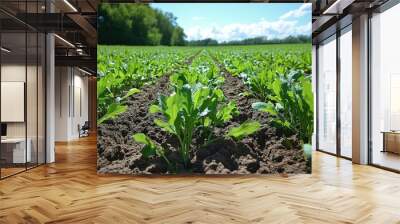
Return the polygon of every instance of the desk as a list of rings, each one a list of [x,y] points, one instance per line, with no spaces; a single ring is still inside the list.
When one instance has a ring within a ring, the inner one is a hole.
[[[383,134],[383,151],[381,152],[390,152],[398,154],[400,154],[400,131],[385,131],[387,132],[382,132]]]
[[[12,163],[16,164],[21,163],[31,162],[31,143],[32,145],[31,139],[28,138],[26,142],[28,143],[26,149],[27,149],[25,153],[25,138],[8,138],[4,139],[1,139],[2,151],[2,156],[6,161],[6,163]]]

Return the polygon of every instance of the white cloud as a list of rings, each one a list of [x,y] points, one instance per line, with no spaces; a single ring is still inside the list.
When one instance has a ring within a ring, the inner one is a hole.
[[[304,3],[306,4],[302,4],[298,9],[292,10],[284,14],[280,17],[281,20],[285,20],[291,18],[298,18],[307,14],[307,13],[311,13],[311,7],[312,7],[311,3]]]
[[[306,24],[300,24],[295,20],[285,20],[281,19],[276,21],[268,21],[262,18],[259,22],[247,24],[240,23],[236,23],[223,26],[219,26],[215,24],[212,24],[206,27],[195,26],[185,30],[185,32],[189,40],[198,40],[208,38],[216,39],[219,42],[235,40],[239,40],[256,37],[265,36],[270,39],[277,38],[283,38],[292,35],[301,35],[299,34],[309,35],[311,31],[311,21]]]
[[[235,23],[222,26],[215,23],[208,24],[207,26],[192,26],[184,30],[188,40],[199,40],[209,38],[215,39],[220,42],[235,40],[239,40],[256,37],[265,36],[269,39],[280,38],[284,38],[291,35],[309,35],[311,32],[311,21],[305,24],[299,24],[298,18],[307,15],[307,13],[311,14],[311,4],[303,4],[297,9],[289,11],[281,16],[275,21],[268,21],[263,17],[258,22],[252,23]],[[191,19],[197,21],[206,19],[205,17],[195,16]]]

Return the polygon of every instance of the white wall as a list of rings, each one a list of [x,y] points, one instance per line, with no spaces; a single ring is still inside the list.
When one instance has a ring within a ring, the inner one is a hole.
[[[78,69],[70,67],[56,67],[56,75],[55,108],[55,127],[56,125],[55,138],[56,141],[68,141],[79,138],[78,125],[83,125],[85,121],[88,121],[88,78],[81,72]]]
[[[73,114],[71,122],[72,129],[71,131],[71,135],[75,137],[73,138],[79,137],[78,127],[77,129],[78,123],[81,127],[85,122],[86,121],[88,121],[88,78],[84,76],[81,76],[84,74],[77,70],[75,70],[74,81],[73,86],[74,84],[74,93],[73,91],[74,96],[72,96],[74,100],[74,108],[72,108],[72,114]],[[77,74],[78,71],[78,76]]]
[[[69,114],[68,109],[69,111],[69,106],[68,102],[69,98],[68,94],[69,90],[68,90],[70,82],[69,72],[69,68],[65,67],[56,67],[55,70],[55,128],[55,141],[64,141],[68,140],[69,127],[68,120]]]

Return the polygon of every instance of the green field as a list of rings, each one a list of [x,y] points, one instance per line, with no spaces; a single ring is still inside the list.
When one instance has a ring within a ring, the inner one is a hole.
[[[278,44],[274,45],[195,47],[160,47],[98,46],[98,125],[111,122],[127,111],[136,109],[129,108],[128,101],[147,86],[156,84],[162,77],[168,77],[167,95],[159,94],[158,100],[154,101],[147,112],[149,114],[158,114],[153,124],[176,138],[179,143],[178,149],[183,166],[187,168],[193,153],[193,140],[199,135],[203,136],[202,144],[207,144],[217,139],[216,130],[229,124],[232,119],[238,124],[230,127],[224,135],[229,138],[239,141],[247,136],[255,134],[266,125],[271,125],[283,131],[288,136],[295,135],[303,144],[310,143],[313,130],[313,97],[311,85],[311,44]],[[167,150],[145,133],[133,133],[132,137],[137,143],[144,144],[142,155],[146,157],[156,156],[163,159],[170,169],[176,171],[177,167],[171,168],[175,163],[166,157]],[[251,111],[264,114],[268,117],[268,121],[256,119]],[[235,90],[238,84],[246,87]]]

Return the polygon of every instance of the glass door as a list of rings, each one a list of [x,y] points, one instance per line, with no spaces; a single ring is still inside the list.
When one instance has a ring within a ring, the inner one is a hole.
[[[341,29],[340,42],[340,103],[340,155],[348,158],[352,158],[352,28],[350,24],[349,26],[342,30]]]
[[[18,173],[45,163],[45,64],[46,57],[45,46],[46,42],[44,34],[21,21],[16,20],[11,16],[0,12],[0,89],[0,112],[1,133],[0,156],[0,177],[1,179]],[[22,1],[15,5],[15,2],[0,2],[0,6],[6,6],[13,5],[22,16],[24,12],[32,13],[43,13],[45,9],[42,7],[45,1],[36,1],[32,2]]]
[[[318,150],[324,151],[330,153],[336,154],[337,142],[336,134],[337,130],[336,115],[336,97],[337,93],[336,80],[337,74],[336,67],[336,35],[334,35],[320,44],[318,48],[318,109]]]
[[[2,177],[6,177],[26,170],[27,162],[31,162],[31,151],[26,150],[28,146],[26,139],[27,130],[26,117],[26,93],[27,87],[26,83],[27,73],[27,68],[26,64],[27,60],[27,37],[25,32],[3,32],[1,35],[2,55],[1,60],[1,83],[0,87],[1,91],[1,130],[2,128],[1,145]]]
[[[370,85],[371,89],[370,105],[370,136],[371,140],[370,159],[372,164],[389,169],[400,171],[400,102],[399,98],[400,94],[400,66],[398,54],[400,51],[399,37],[397,27],[400,20],[400,3],[381,13],[374,14],[371,20],[371,81]]]

